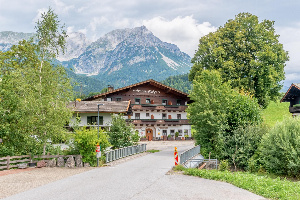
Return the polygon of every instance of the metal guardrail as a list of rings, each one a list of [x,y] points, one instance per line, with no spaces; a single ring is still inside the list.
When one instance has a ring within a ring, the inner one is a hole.
[[[105,153],[106,157],[106,163],[108,163],[125,157],[140,153],[146,151],[146,144],[140,144],[142,145],[138,145],[126,147],[118,149],[112,150],[109,151]]]
[[[193,148],[186,151],[180,154],[180,164],[183,164],[191,158],[200,153],[200,145],[194,147]]]
[[[193,163],[197,163],[197,165],[201,164],[202,163],[211,163],[212,165],[212,162],[215,166],[215,169],[218,169],[218,160],[216,159],[190,159],[189,162]],[[187,167],[186,164],[185,166]]]

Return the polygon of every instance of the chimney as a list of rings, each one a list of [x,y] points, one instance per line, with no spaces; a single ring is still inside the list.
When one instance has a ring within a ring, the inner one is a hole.
[[[108,92],[112,92],[114,89],[114,87],[110,85],[108,85]]]

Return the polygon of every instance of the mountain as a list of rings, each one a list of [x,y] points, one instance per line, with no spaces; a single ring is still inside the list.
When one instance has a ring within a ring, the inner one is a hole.
[[[72,33],[70,33],[66,39],[66,50],[65,54],[62,54],[62,53],[58,56],[58,60],[61,61],[72,60],[70,59],[76,58],[83,53],[86,49],[91,43],[92,42],[88,40],[84,34],[76,32]],[[19,41],[24,40],[22,39],[28,40],[36,35],[33,33],[26,33],[18,32],[6,31],[2,31],[4,32],[0,32],[0,51],[4,52],[9,50],[10,49],[12,45],[17,45]]]
[[[11,31],[2,31],[4,32],[0,32],[0,51],[7,51],[12,47],[10,46],[18,44],[19,41],[24,40],[22,39],[28,40],[35,35],[32,33],[13,32]]]
[[[158,38],[144,26],[131,29],[119,29],[108,33],[87,47],[85,52],[78,57],[64,63],[62,64],[68,68],[73,68],[76,74],[85,74],[115,86],[115,88],[120,87],[149,79],[154,79],[160,81],[172,75],[187,74],[191,67],[191,57],[181,51],[176,45],[164,42],[163,42]]]
[[[176,45],[164,42],[155,36],[144,26],[131,29],[120,29],[112,31],[99,38],[97,41],[91,43],[83,33],[70,33],[67,39],[65,55],[59,54],[58,59],[68,70],[68,75],[79,84],[74,88],[79,92],[86,94],[99,91],[108,85],[112,85],[117,88],[132,84],[149,79],[161,81],[171,76],[188,73],[191,67],[191,57],[185,53],[181,52]],[[23,39],[28,39],[35,35],[32,33],[19,33],[7,31],[5,32],[0,32],[0,51],[7,51],[14,44]]]
[[[66,39],[66,50],[65,54],[60,54],[57,59],[60,61],[66,61],[76,58],[82,54],[91,43],[86,37],[85,34],[77,32],[71,32],[73,33],[68,33],[68,37]]]

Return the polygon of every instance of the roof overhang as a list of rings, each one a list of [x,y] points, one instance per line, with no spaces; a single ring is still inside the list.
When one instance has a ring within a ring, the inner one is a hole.
[[[166,91],[166,93],[170,93],[176,95],[181,96],[185,98],[188,98],[188,94],[176,89],[165,85],[159,82],[152,79],[150,79],[148,80],[134,84],[124,87],[108,92],[104,93],[89,97],[83,100],[84,101],[89,101],[94,100],[100,98],[105,98],[107,95],[122,91],[125,91],[137,86],[143,85],[147,85],[146,84],[154,86],[162,90]]]
[[[292,84],[281,100],[280,102],[289,102],[297,97],[300,96],[300,84]]]

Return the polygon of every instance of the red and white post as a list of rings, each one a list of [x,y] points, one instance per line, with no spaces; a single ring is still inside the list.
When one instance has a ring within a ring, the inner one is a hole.
[[[178,156],[177,147],[175,147],[174,154],[175,162],[175,166],[178,165]]]

